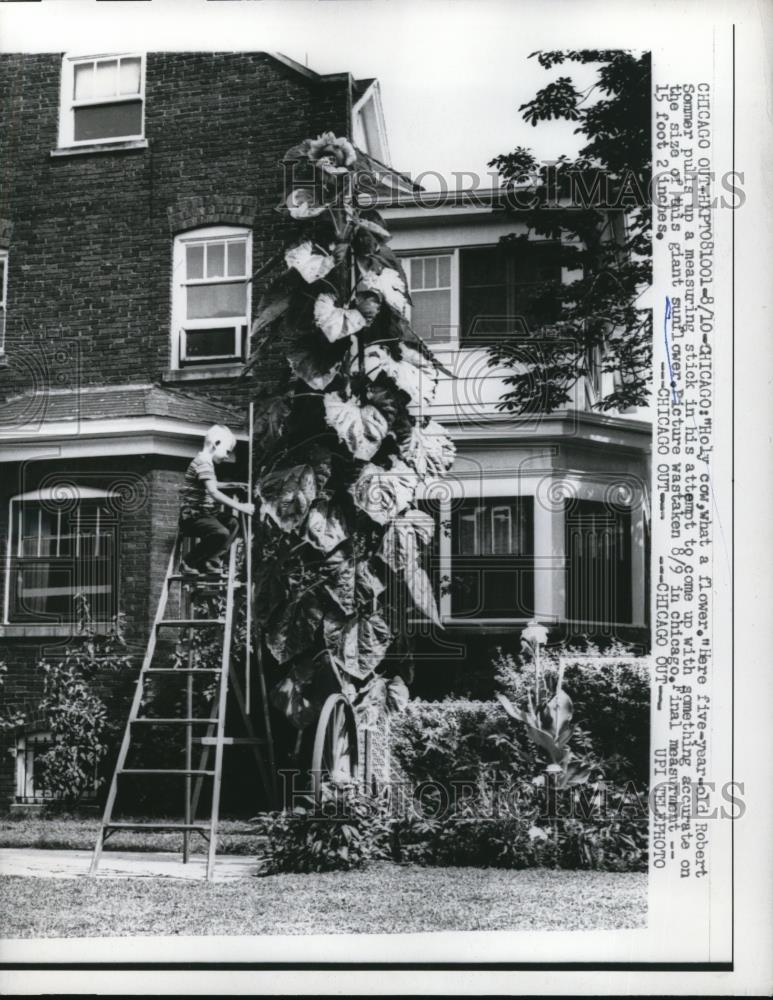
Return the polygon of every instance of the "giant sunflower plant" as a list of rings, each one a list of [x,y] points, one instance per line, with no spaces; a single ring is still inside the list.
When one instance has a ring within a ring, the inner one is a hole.
[[[412,672],[405,639],[408,616],[440,623],[430,580],[420,561],[434,531],[434,520],[415,506],[418,486],[446,473],[454,461],[454,447],[441,426],[429,416],[441,366],[410,326],[407,281],[400,262],[388,245],[390,235],[378,213],[362,206],[364,189],[373,190],[371,163],[345,138],[328,133],[290,149],[284,158],[290,184],[280,208],[292,231],[284,249],[262,271],[278,270],[262,297],[254,324],[250,368],[271,355],[279,361],[280,377],[257,401],[254,447],[256,487],[254,607],[261,638],[276,667],[270,699],[299,730],[311,724],[327,694],[342,690],[352,701],[365,728],[406,703]]]

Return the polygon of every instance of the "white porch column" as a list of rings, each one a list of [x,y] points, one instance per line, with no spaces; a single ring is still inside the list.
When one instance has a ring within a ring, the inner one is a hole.
[[[545,496],[534,496],[534,577],[535,617],[544,623],[564,620],[566,613],[565,558],[565,515],[563,503],[558,499],[552,502]]]
[[[645,602],[647,598],[645,586],[645,513],[641,503],[631,511],[631,595],[632,625],[644,627],[645,623]]]
[[[445,496],[440,503],[440,515],[438,547],[441,582],[443,577],[451,578],[452,547],[451,530],[446,530],[445,525],[449,523],[451,518],[451,499]],[[452,608],[450,591],[441,594],[439,601],[439,612],[442,620],[451,616]]]

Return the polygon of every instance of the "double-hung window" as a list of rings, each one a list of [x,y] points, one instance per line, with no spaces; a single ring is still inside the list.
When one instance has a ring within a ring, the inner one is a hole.
[[[144,76],[145,62],[143,54],[104,55],[83,57],[64,56],[62,72],[60,132],[60,147],[138,140],[144,138]]]
[[[403,261],[407,276],[412,301],[411,314],[411,327],[427,342],[446,342],[451,339],[452,281],[452,263],[453,259],[451,254],[438,254],[409,257]]]
[[[0,355],[4,352],[7,305],[8,271],[8,254],[6,250],[0,249]]]
[[[57,489],[36,491],[12,498],[9,511],[9,544],[7,556],[5,621],[9,623],[39,622],[46,623],[68,622],[75,620],[75,596],[81,593],[88,601],[94,620],[109,620],[115,613],[118,518],[106,492],[89,488],[79,488],[77,497],[59,496]]]
[[[534,600],[533,497],[502,497],[465,501],[452,514],[452,614],[459,617],[472,618],[527,618],[532,616]]]
[[[188,232],[176,238],[174,247],[173,340],[173,367],[201,364],[216,364],[243,360],[250,314],[251,233],[245,228],[220,226]]]

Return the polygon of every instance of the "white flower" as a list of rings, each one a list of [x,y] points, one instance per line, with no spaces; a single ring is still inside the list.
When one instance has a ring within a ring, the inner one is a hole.
[[[366,318],[356,309],[346,309],[337,305],[333,296],[328,293],[323,293],[317,297],[314,308],[314,320],[330,342],[334,342],[357,332],[366,325]]]
[[[326,206],[318,203],[315,198],[313,190],[303,188],[299,188],[293,190],[287,198],[285,203],[291,217],[295,219],[306,219],[318,216],[325,211]]]
[[[314,253],[311,242],[307,240],[285,252],[285,260],[288,267],[296,269],[307,283],[312,283],[328,274],[336,264],[332,256],[324,253]]]
[[[361,276],[358,286],[358,291],[375,291],[381,294],[388,304],[401,316],[405,317],[407,313],[406,287],[403,278],[394,268],[385,267],[379,273],[361,266]]]

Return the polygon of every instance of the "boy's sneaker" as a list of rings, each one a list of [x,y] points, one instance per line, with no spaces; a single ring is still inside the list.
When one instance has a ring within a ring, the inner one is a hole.
[[[185,560],[181,559],[180,562],[180,573],[184,575],[188,575],[197,577],[201,575],[200,570],[188,564]]]
[[[218,576],[225,575],[225,568],[223,563],[213,560],[208,560],[204,562],[203,567],[204,571],[208,574]]]

